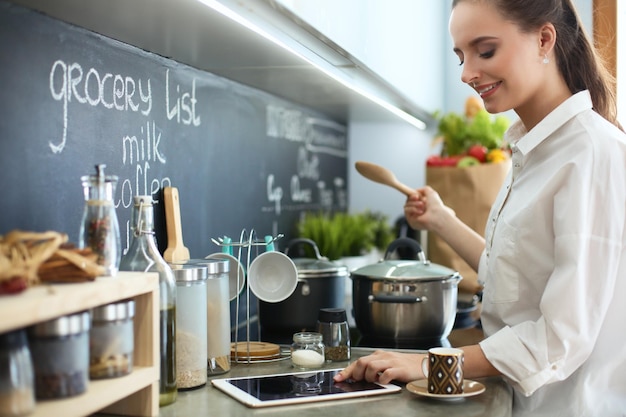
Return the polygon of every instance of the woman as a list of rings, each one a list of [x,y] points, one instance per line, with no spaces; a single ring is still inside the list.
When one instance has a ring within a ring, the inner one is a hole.
[[[461,79],[480,95],[488,112],[497,113],[513,109],[520,118],[505,134],[512,145],[512,169],[492,208],[484,238],[462,223],[430,187],[421,188],[408,198],[403,211],[411,227],[437,233],[475,269],[484,285],[482,324],[487,337],[479,344],[465,347],[464,371],[466,379],[501,375],[513,386],[515,415],[550,416],[626,416],[626,314],[626,255],[624,250],[626,207],[626,137],[616,121],[616,107],[608,78],[584,32],[571,0],[454,0],[449,28],[463,69]],[[352,378],[388,383],[393,380],[406,382],[424,378],[420,365],[424,355],[380,351],[352,363],[336,377],[337,381]]]

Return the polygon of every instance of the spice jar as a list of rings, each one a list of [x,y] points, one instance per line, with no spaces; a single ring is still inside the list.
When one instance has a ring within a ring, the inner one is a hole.
[[[90,317],[89,312],[82,312],[39,323],[29,328],[29,338],[35,373],[35,391],[37,399],[54,399],[74,396],[85,392],[87,388],[89,369],[89,339]]]
[[[322,337],[325,348],[325,357],[327,362],[340,361],[346,361],[350,359],[350,338],[349,327],[347,321],[347,315],[345,310],[340,308],[324,308],[319,310],[318,317],[317,328]]]
[[[131,220],[132,238],[130,246],[127,252],[122,258],[120,264],[120,270],[125,271],[157,272],[159,276],[160,342],[160,354],[159,405],[163,406],[173,403],[177,400],[176,365],[175,357],[176,331],[176,285],[174,276],[171,268],[159,252],[154,235],[154,213],[152,197],[148,195],[134,196],[134,202]]]
[[[291,359],[294,367],[303,370],[320,367],[325,362],[324,347],[321,334],[316,332],[300,332],[293,335],[293,342],[291,346]]]
[[[92,324],[90,332],[90,359],[89,374],[91,379],[109,378],[123,376],[132,372],[133,364],[134,340],[134,329],[133,320],[135,312],[135,304],[133,300],[126,300],[94,308],[91,312],[92,318]]]
[[[81,177],[84,194],[85,202],[78,243],[79,248],[90,248],[97,257],[97,263],[105,267],[105,275],[114,276],[118,272],[121,256],[121,249],[119,225],[113,200],[113,196],[118,179],[118,176],[108,176],[104,174],[105,164],[96,165],[96,174]]]
[[[188,264],[170,264],[176,280],[177,298],[178,307],[176,317],[176,355],[177,389],[188,389],[200,387],[206,384],[207,378],[206,364],[207,360],[207,337],[206,314],[207,307],[206,292],[207,268],[201,265]]]
[[[23,329],[17,330],[0,335],[0,417],[14,417],[23,416],[33,411],[35,407],[35,401],[33,381],[33,368],[26,333]]]

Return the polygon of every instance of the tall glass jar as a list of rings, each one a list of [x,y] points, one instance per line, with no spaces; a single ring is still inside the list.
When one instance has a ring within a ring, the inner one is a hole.
[[[207,353],[207,370],[210,375],[222,374],[230,371],[230,352],[231,336],[229,272],[230,264],[228,260],[224,259],[206,259],[201,262],[208,268],[207,293],[207,308],[206,312],[207,320],[207,334],[208,338]]]
[[[79,234],[78,246],[82,249],[89,248],[98,256],[97,263],[104,266],[106,275],[113,276],[117,273],[120,262],[121,254],[120,233],[118,220],[113,200],[116,185],[118,180],[118,176],[107,176],[104,172],[105,164],[96,165],[96,174],[80,177],[84,192],[85,204]]]
[[[27,415],[33,411],[35,407],[34,380],[34,372],[25,329],[19,329],[4,334],[0,334],[0,417],[14,417]]]
[[[207,268],[202,265],[186,264],[175,264],[171,264],[176,279],[178,308],[176,318],[177,368],[177,386],[179,390],[198,388],[206,384],[207,380],[207,332],[206,317],[207,305],[206,290]]]
[[[159,401],[161,407],[177,400],[176,362],[176,287],[175,278],[171,268],[163,258],[158,249],[154,235],[154,213],[152,196],[134,196],[134,202],[131,220],[132,238],[128,251],[122,258],[119,270],[128,271],[155,272],[159,273],[160,317],[160,396]]]

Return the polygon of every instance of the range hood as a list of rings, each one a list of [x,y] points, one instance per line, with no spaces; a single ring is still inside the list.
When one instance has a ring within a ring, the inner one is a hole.
[[[348,53],[274,0],[14,0],[9,1],[36,10],[58,19],[191,66],[258,89],[314,109],[340,122],[357,121],[385,122],[403,120],[421,129],[427,128],[433,121],[432,116]]]

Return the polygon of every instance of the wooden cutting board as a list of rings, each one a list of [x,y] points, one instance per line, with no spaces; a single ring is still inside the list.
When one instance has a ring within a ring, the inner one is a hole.
[[[179,195],[176,187],[164,187],[164,205],[165,209],[168,244],[163,256],[166,261],[171,263],[175,262],[186,261],[190,259],[190,254],[188,248],[184,247],[181,221]]]
[[[265,342],[253,341],[248,342],[244,341],[243,342],[231,343],[231,351],[230,349],[231,358],[235,358],[235,354],[239,358],[249,358],[251,361],[272,358],[280,355],[280,345]]]

